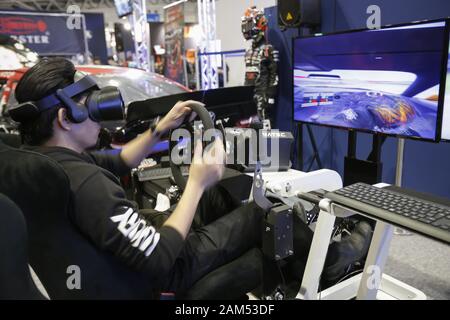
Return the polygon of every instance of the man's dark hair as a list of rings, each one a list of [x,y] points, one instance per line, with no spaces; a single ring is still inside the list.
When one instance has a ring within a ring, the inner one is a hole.
[[[72,62],[63,58],[51,58],[42,60],[26,72],[18,83],[15,92],[16,100],[20,103],[39,100],[53,93],[58,89],[63,88],[73,83],[76,70]],[[24,143],[31,145],[42,145],[52,137],[53,133],[53,122],[57,116],[58,111],[61,106],[56,106],[39,114],[37,118],[20,123],[19,128]]]

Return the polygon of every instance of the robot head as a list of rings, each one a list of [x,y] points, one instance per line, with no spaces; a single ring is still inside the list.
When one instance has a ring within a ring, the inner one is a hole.
[[[249,7],[246,11],[244,15],[241,19],[241,26],[243,35],[246,40],[252,39],[257,40],[263,37],[264,33],[267,29],[267,20],[262,10],[258,10],[254,5],[253,7]]]

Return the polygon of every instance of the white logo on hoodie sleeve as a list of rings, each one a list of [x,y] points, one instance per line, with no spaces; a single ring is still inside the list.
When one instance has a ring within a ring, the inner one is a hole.
[[[110,218],[114,223],[118,223],[117,229],[126,237],[130,240],[132,246],[137,248],[141,251],[144,252],[145,256],[149,256],[152,253],[160,239],[160,235],[152,225],[148,225],[147,221],[139,217],[139,214],[131,208],[123,208],[127,210],[122,214],[118,215],[110,217]]]

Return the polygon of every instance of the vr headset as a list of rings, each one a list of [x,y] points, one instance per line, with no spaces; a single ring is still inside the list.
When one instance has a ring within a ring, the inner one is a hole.
[[[108,86],[100,89],[94,79],[90,76],[86,75],[79,80],[68,86],[62,89],[58,89],[55,93],[47,96],[37,101],[30,101],[22,103],[9,109],[9,114],[14,121],[21,122],[35,118],[42,112],[58,105],[62,104],[67,110],[68,116],[71,121],[75,123],[80,123],[84,121],[88,118],[96,122],[112,120],[120,120],[124,118],[124,102],[118,87]],[[93,91],[88,94],[85,104],[78,103],[72,98],[89,91]],[[75,79],[78,77],[78,71],[75,75]]]

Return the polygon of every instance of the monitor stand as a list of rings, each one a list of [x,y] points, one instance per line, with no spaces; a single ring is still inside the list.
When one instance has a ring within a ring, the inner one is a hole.
[[[307,124],[303,124],[299,121],[297,124],[297,154],[298,156],[296,169],[304,172],[304,168],[303,153],[304,155],[303,142],[304,135],[303,130],[303,125],[306,126],[311,145],[313,152],[312,157],[305,172],[310,172],[315,162],[317,163],[318,169],[323,169],[323,167],[316,141],[311,126]]]
[[[373,142],[372,151],[366,160],[359,159],[356,157],[357,135],[356,131],[350,130],[348,136],[348,151],[344,161],[344,187],[358,182],[362,182],[370,184],[375,184],[381,182],[382,178],[382,171],[383,165],[381,161],[381,147],[387,137],[377,134],[373,134]]]

